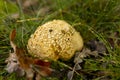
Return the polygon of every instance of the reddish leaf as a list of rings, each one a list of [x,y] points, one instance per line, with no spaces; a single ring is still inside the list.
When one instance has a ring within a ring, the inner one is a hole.
[[[44,62],[46,61],[36,59],[34,62],[34,64],[47,67],[50,67],[50,62]]]
[[[10,41],[14,41],[16,34],[16,30],[15,29],[11,32],[10,37]]]

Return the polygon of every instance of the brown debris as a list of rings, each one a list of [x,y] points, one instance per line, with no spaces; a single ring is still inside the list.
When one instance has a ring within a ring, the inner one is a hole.
[[[51,63],[47,62],[37,59],[33,59],[29,57],[28,57],[24,54],[26,54],[26,51],[22,48],[17,48],[19,47],[15,44],[14,44],[13,40],[14,41],[16,33],[16,30],[13,30],[10,35],[10,42],[12,49],[13,47],[14,52],[12,54],[11,52],[9,56],[6,60],[7,65],[6,69],[8,72],[9,73],[16,72],[18,75],[23,76],[26,74],[26,76],[27,80],[33,80],[33,78],[36,74],[38,76],[34,77],[37,79],[35,80],[40,80],[41,76],[49,76],[47,75],[51,74],[52,69],[50,68],[50,64]]]

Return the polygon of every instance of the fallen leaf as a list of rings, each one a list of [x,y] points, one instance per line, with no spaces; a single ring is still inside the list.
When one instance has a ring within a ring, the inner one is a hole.
[[[78,64],[83,62],[83,58],[86,57],[86,53],[85,55],[84,50],[80,51],[82,52],[76,52],[75,55],[74,59],[74,63],[77,63]]]
[[[25,72],[20,66],[20,65],[15,53],[9,53],[9,57],[7,58],[5,62],[7,63],[7,65],[5,69],[8,73],[12,73],[14,72],[18,75],[16,76],[22,77],[20,76],[24,76]]]
[[[107,49],[103,42],[96,40],[92,40],[87,43],[87,44],[91,51],[97,51],[98,54],[101,54],[106,55]]]
[[[76,72],[77,70],[81,70],[82,69],[80,65],[78,63],[75,67]]]
[[[106,51],[107,51],[105,46],[102,42],[98,41],[100,42],[97,42],[96,47],[96,51],[101,54],[104,54],[105,56]]]
[[[72,80],[73,79],[74,71],[69,71],[67,75],[68,79],[68,80]]]
[[[35,59],[34,62],[34,64],[47,67],[50,67],[50,62],[46,62],[42,60],[38,59]]]

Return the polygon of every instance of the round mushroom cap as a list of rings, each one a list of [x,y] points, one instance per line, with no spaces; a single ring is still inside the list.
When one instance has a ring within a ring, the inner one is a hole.
[[[38,27],[34,33],[34,35],[33,33],[28,41],[28,43],[27,48],[29,53],[35,57],[37,57],[43,59],[58,60],[59,58],[63,60],[69,60],[75,53],[75,51],[80,50],[82,49],[83,45],[83,40],[79,33],[69,24],[66,22],[62,20],[52,20],[54,21],[50,21],[46,23],[41,26]]]

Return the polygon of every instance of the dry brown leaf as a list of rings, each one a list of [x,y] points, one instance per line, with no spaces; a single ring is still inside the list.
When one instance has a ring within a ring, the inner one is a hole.
[[[14,72],[19,76],[24,76],[25,72],[21,67],[20,68],[19,62],[17,58],[15,53],[9,53],[9,57],[7,58],[5,62],[7,63],[7,65],[5,69],[8,73],[10,73]]]
[[[14,41],[16,34],[16,30],[13,30],[10,35],[10,42],[12,49],[13,47],[14,52],[12,54],[11,52],[9,56],[6,60],[7,65],[6,69],[9,73],[16,72],[18,75],[23,76],[25,75],[23,74],[26,74],[26,78],[29,80],[33,80],[31,79],[36,75],[37,75],[36,78],[37,78],[36,80],[40,78],[40,76],[49,76],[47,75],[51,74],[52,71],[50,67],[50,63],[48,62],[43,61],[38,59],[34,59],[29,57],[25,55],[26,53],[26,51],[22,48],[18,48],[18,47],[14,42]],[[32,66],[36,65],[38,66],[38,70],[36,66],[35,69],[36,69],[40,72],[35,71],[31,65],[34,65]]]

